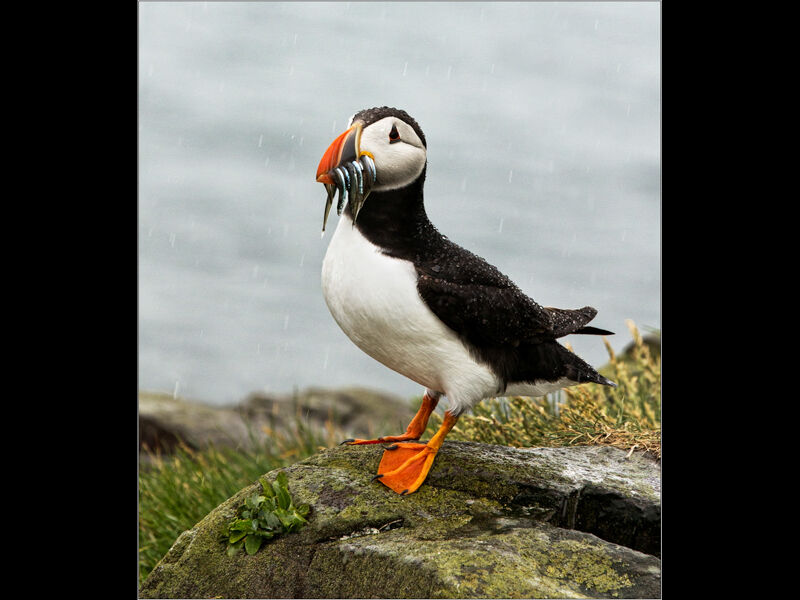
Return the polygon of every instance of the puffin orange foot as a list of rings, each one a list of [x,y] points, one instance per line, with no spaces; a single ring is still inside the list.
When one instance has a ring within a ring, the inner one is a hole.
[[[359,445],[403,442],[417,440],[422,436],[426,429],[429,417],[435,408],[438,402],[438,395],[431,395],[426,392],[423,398],[421,405],[416,414],[407,428],[406,432],[397,436],[386,436],[371,440],[361,439],[348,439],[343,441],[340,445],[346,444],[351,445]]]
[[[397,443],[385,449],[383,456],[378,469],[378,474],[372,479],[377,479],[392,490],[400,494],[410,494],[417,490],[425,480],[435,459],[437,449],[427,445],[412,443]]]

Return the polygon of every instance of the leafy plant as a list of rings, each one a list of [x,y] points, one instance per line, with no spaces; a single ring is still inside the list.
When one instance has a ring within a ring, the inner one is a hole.
[[[265,541],[282,534],[296,532],[307,523],[306,517],[310,509],[309,505],[305,504],[295,507],[288,490],[288,479],[284,471],[280,471],[272,484],[262,476],[259,480],[263,494],[256,492],[246,498],[243,505],[237,509],[237,517],[229,524],[227,536],[228,554],[233,556],[244,548],[248,555],[254,555]]]

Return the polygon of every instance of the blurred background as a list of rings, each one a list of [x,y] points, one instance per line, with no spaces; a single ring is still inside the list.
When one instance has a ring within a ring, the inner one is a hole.
[[[409,397],[422,393],[419,386],[368,358],[345,337],[329,314],[320,290],[321,262],[338,218],[333,211],[325,237],[320,237],[326,191],[314,178],[322,153],[357,110],[383,104],[404,109],[418,120],[429,142],[425,196],[428,215],[442,233],[496,265],[541,305],[574,308],[591,305],[600,311],[592,324],[618,333],[608,339],[617,352],[632,340],[624,321],[630,318],[643,330],[660,328],[660,3],[654,2],[410,2],[143,2],[138,5],[138,387],[217,405],[236,403],[253,391],[284,393],[308,387],[364,386]],[[609,359],[600,337],[573,336],[566,339],[583,358],[598,367]]]

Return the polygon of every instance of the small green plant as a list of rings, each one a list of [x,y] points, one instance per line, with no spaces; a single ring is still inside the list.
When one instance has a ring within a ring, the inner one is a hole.
[[[305,504],[295,507],[288,490],[288,479],[284,471],[280,471],[272,484],[262,476],[259,480],[263,494],[256,492],[246,498],[244,504],[237,509],[237,517],[228,525],[228,555],[233,556],[244,548],[248,555],[254,555],[265,541],[281,534],[295,532],[307,523],[306,518],[310,510],[309,505]]]

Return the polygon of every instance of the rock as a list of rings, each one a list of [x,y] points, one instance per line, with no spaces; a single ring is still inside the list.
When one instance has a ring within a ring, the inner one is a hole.
[[[520,449],[467,442],[445,442],[424,485],[414,494],[401,497],[373,479],[383,451],[380,446],[344,446],[326,450],[285,469],[294,502],[311,504],[308,524],[298,532],[273,539],[252,557],[243,552],[229,558],[223,538],[228,523],[245,497],[260,489],[258,484],[249,485],[210,513],[193,528],[183,533],[141,586],[140,597],[333,598],[605,598],[660,598],[660,465],[648,456],[604,446]],[[273,481],[277,472],[266,475]]]
[[[644,345],[648,347],[652,357],[659,357],[661,354],[661,339],[660,334],[653,334],[647,333],[642,336],[642,341]],[[619,356],[621,359],[625,360],[631,357],[636,347],[636,342],[634,341],[625,346]]]
[[[191,402],[165,394],[139,392],[139,418],[140,448],[146,447],[151,450],[169,454],[181,442],[193,449],[200,449],[212,444],[218,446],[236,445],[248,438],[248,426],[235,409],[213,407]]]
[[[353,437],[374,438],[388,431],[404,431],[416,412],[408,400],[387,393],[356,387],[333,389],[311,387],[300,393],[289,395],[275,396],[257,392],[250,395],[242,404],[239,409],[248,419],[262,420],[276,415],[284,421],[299,416],[323,428],[329,420],[334,426]]]
[[[170,454],[181,441],[192,449],[200,449],[212,445],[219,447],[248,447],[254,440],[264,436],[264,428],[279,429],[288,427],[294,419],[300,419],[314,427],[324,428],[329,422],[347,437],[375,437],[388,431],[404,431],[415,412],[410,402],[392,395],[359,388],[327,389],[311,388],[298,394],[271,396],[260,393],[252,394],[238,405],[217,407],[192,402],[163,393],[139,392],[140,448]],[[140,457],[146,462],[146,454],[140,452]]]

